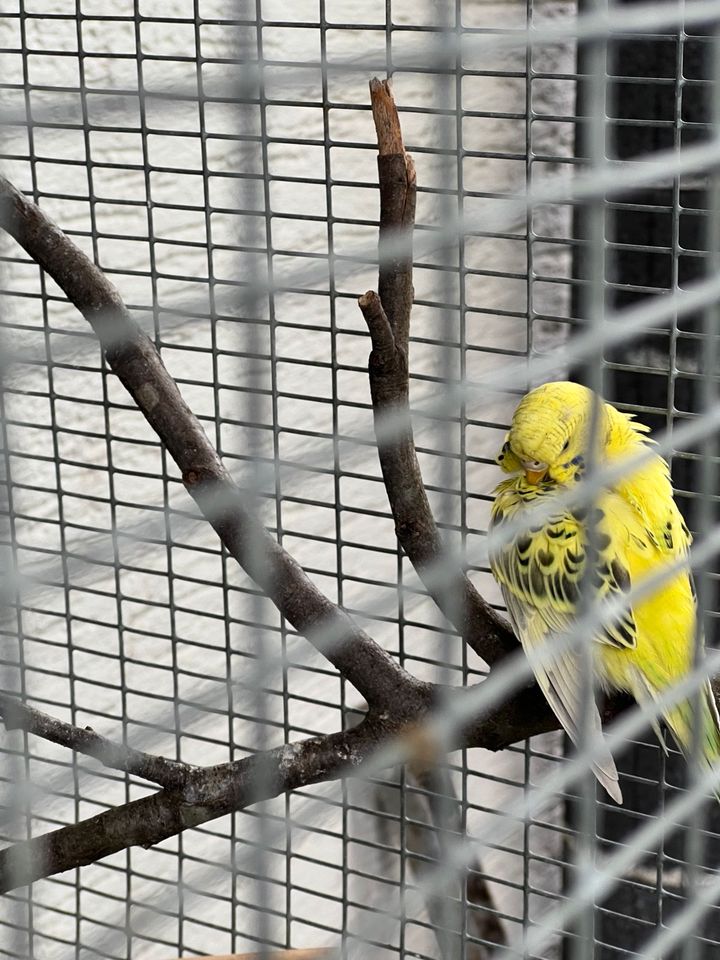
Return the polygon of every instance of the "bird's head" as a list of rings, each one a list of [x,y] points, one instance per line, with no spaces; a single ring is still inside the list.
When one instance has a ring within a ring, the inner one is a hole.
[[[584,471],[592,406],[593,392],[579,384],[568,382],[551,382],[532,390],[522,399],[515,412],[504,444],[496,460],[506,473],[524,472],[528,481],[533,484],[548,480],[563,483],[580,479]],[[601,402],[599,430],[604,431],[605,404]]]

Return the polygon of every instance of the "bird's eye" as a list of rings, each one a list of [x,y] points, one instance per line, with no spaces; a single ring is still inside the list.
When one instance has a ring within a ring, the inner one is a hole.
[[[566,440],[562,448],[562,452],[564,452],[568,450],[570,443],[570,439]]]

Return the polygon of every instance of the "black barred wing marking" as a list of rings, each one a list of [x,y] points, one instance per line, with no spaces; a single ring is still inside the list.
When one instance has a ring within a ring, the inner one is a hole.
[[[588,511],[559,512],[548,519],[519,533],[511,542],[492,551],[491,567],[504,592],[538,613],[551,631],[567,631],[576,617],[581,588],[590,589],[600,603],[619,599],[630,590],[630,575],[610,534],[604,511],[596,507],[591,518]],[[543,496],[542,490],[533,494],[530,489],[517,489],[517,479],[501,485],[492,512],[492,530],[506,522],[519,520],[526,509]],[[608,610],[594,639],[619,648],[634,648],[637,642],[635,622],[631,610]],[[594,525],[597,556],[585,585],[587,561],[586,528],[590,522]]]

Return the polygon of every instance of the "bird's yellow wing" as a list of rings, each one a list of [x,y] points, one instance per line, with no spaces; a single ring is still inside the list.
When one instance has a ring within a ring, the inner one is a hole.
[[[628,511],[616,495],[606,494],[590,516],[588,510],[560,511],[541,523],[528,527],[507,543],[493,550],[491,558],[492,571],[504,591],[537,611],[548,630],[566,632],[575,620],[582,588],[586,589],[595,604],[618,598],[630,590],[630,575],[626,560],[630,531],[616,516]],[[492,513],[492,528],[496,529],[507,520],[517,521],[528,506],[542,498],[542,492],[536,497],[517,487],[517,481],[513,480],[500,485]],[[631,610],[601,615],[601,621],[593,639],[621,648],[633,648],[637,642],[636,626]],[[586,576],[587,560],[586,528],[589,524],[593,527],[596,558]]]
[[[601,609],[610,600],[630,590],[630,578],[625,559],[630,530],[614,518],[615,494],[606,494],[591,515],[588,510],[559,511],[545,521],[529,526],[507,543],[491,550],[491,568],[500,585],[512,620],[525,649],[532,656],[534,673],[548,701],[571,739],[578,742],[584,690],[582,657],[568,647],[567,638],[575,625],[582,589],[589,591],[599,622],[591,637],[599,643],[626,650],[634,648],[637,642],[637,629],[631,610]],[[492,513],[494,530],[507,521],[517,521],[525,510],[544,495],[541,490],[526,487],[521,480],[513,479],[500,485]],[[592,769],[613,799],[621,802],[617,771],[611,754],[602,744],[600,719],[597,708],[592,705],[590,732],[597,757]],[[588,568],[586,527],[593,525],[596,561]],[[560,650],[552,652],[552,639]],[[539,653],[543,662],[535,662]]]
[[[576,745],[580,740],[580,721],[583,715],[584,705],[583,695],[585,687],[582,678],[582,662],[578,654],[572,651],[552,652],[552,638],[557,635],[550,629],[542,616],[502,585],[501,587],[512,622],[526,652],[531,656],[534,675],[548,702],[566,732]],[[590,706],[590,724],[585,741],[590,743],[594,753],[594,760],[591,767],[598,780],[617,803],[622,803],[622,795],[618,782],[619,778],[614,760],[602,737],[602,723],[595,703]],[[534,659],[533,654],[540,654],[543,658],[541,664]]]

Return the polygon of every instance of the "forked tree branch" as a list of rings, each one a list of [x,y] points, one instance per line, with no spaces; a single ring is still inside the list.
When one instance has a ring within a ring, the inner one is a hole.
[[[88,321],[99,339],[108,362],[179,467],[185,485],[231,555],[267,594],[287,620],[316,646],[368,702],[387,705],[397,703],[397,689],[402,686],[406,700],[412,702],[420,685],[342,611],[334,605],[248,510],[243,495],[220,460],[198,420],[186,404],[153,343],[132,319],[121,297],[104,273],[68,238],[46,214],[0,176],[0,224],[55,281]]]
[[[374,79],[369,84],[378,144],[378,168],[380,192],[379,294],[369,290],[358,301],[370,333],[373,347],[369,360],[369,376],[380,463],[399,542],[436,604],[473,650],[490,665],[518,647],[512,629],[482,597],[443,544],[428,499],[416,453],[410,416],[408,364],[410,317],[414,294],[412,280],[412,235],[415,213],[416,179],[413,161],[404,148],[400,124],[389,81]]]
[[[356,774],[392,737],[399,737],[406,757],[432,763],[433,742],[422,734],[423,722],[434,715],[434,705],[446,703],[443,692],[412,677],[312,584],[307,575],[255,519],[150,341],[130,317],[117,291],[102,273],[39,208],[0,177],[0,226],[4,227],[56,281],[93,326],[111,366],[181,469],[185,484],[228,549],[271,598],[294,627],[308,637],[367,699],[370,711],[359,727],[281,747],[235,762],[202,769],[134,751],[3,698],[1,710],[7,726],[15,726],[94,757],[106,765],[164,785],[163,791],[0,851],[0,891],[97,860],[133,845],[152,845],[192,827],[286,791],[318,782]],[[467,724],[447,746],[480,746],[495,750],[558,726],[537,686],[530,686]],[[398,258],[381,279],[381,289],[392,306],[389,319],[377,296],[364,303],[377,363],[405,363],[411,293],[411,255]],[[427,499],[406,501],[396,519],[417,562],[421,538],[427,533],[432,549],[427,561],[434,563],[443,556]],[[404,154],[389,153],[381,165],[387,170],[405,169],[408,194],[401,205],[386,181],[384,208],[397,210],[387,227],[407,230],[414,201],[414,180]],[[484,633],[479,624],[485,608],[468,592],[468,603],[478,621],[471,631],[469,614],[464,634],[472,644],[485,638],[480,654],[491,661],[500,645],[496,616],[489,614]],[[405,472],[389,473],[390,488],[413,470],[410,480],[425,495],[409,433]],[[407,411],[407,370],[390,380],[390,397],[399,396]],[[454,702],[473,695],[473,690],[453,689]],[[395,456],[385,447],[385,464]],[[391,129],[394,105],[387,118]]]
[[[513,635],[506,644],[505,626],[497,617],[501,650],[498,654],[492,612],[478,596],[467,577],[452,562],[443,547],[429,503],[416,454],[409,407],[409,342],[411,311],[414,297],[412,240],[416,194],[416,174],[411,156],[405,151],[399,119],[389,81],[370,81],[372,109],[378,144],[378,165],[380,192],[379,294],[369,291],[358,300],[373,343],[368,366],[380,462],[398,539],[438,606],[480,656],[490,663],[517,645]],[[461,871],[458,883],[450,882],[447,894],[429,898],[427,905],[443,958],[457,955],[460,948],[464,898],[460,888],[464,884],[466,899],[479,907],[468,917],[484,940],[500,945],[507,942],[479,863],[473,860],[473,871]],[[462,833],[462,815],[447,771],[441,762],[419,772],[420,781],[428,788],[432,827],[413,826],[417,842],[442,849],[441,839],[447,830]],[[437,868],[438,849],[430,860],[411,861],[421,873]],[[468,956],[478,960],[488,956],[485,946],[467,945]],[[468,624],[468,615],[484,615],[482,631],[477,621]],[[435,791],[443,791],[442,809],[438,810],[439,798]]]
[[[91,731],[74,728],[3,696],[0,709],[4,722],[95,758],[106,765],[164,785],[164,790],[0,851],[0,892],[97,860],[134,845],[149,846],[196,826],[280,793],[315,783],[359,774],[382,746],[397,737],[406,758],[417,763],[433,763],[433,740],[423,734],[423,723],[447,702],[448,691],[423,684],[402,670],[391,657],[316,588],[295,561],[274,541],[252,514],[150,341],[130,317],[117,291],[49,218],[6,181],[0,178],[0,223],[56,281],[93,326],[109,362],[179,466],[186,485],[227,548],[273,600],[292,625],[307,636],[367,699],[371,710],[358,727],[279,747],[236,762],[201,768],[170,761],[115,744]],[[412,290],[412,252],[409,246],[402,255],[382,265],[379,295],[367,294],[361,304],[372,336],[371,381],[376,418],[398,410],[408,425],[401,442],[381,443],[381,461],[400,541],[421,574],[447,566],[449,575],[441,591],[436,577],[429,577],[429,590],[449,615],[454,611],[444,598],[461,598],[457,628],[484,660],[495,661],[516,644],[509,629],[482,600],[464,575],[444,553],[423,487],[409,425],[407,351]],[[375,80],[373,103],[381,149],[382,239],[393,231],[410,232],[415,189],[414,173],[402,145],[390,88]],[[444,749],[463,746],[497,750],[559,726],[537,686],[531,685],[470,721]],[[474,696],[473,689],[452,688],[453,702]],[[387,762],[395,764],[401,759],[396,751]],[[615,701],[608,717],[621,706]]]

